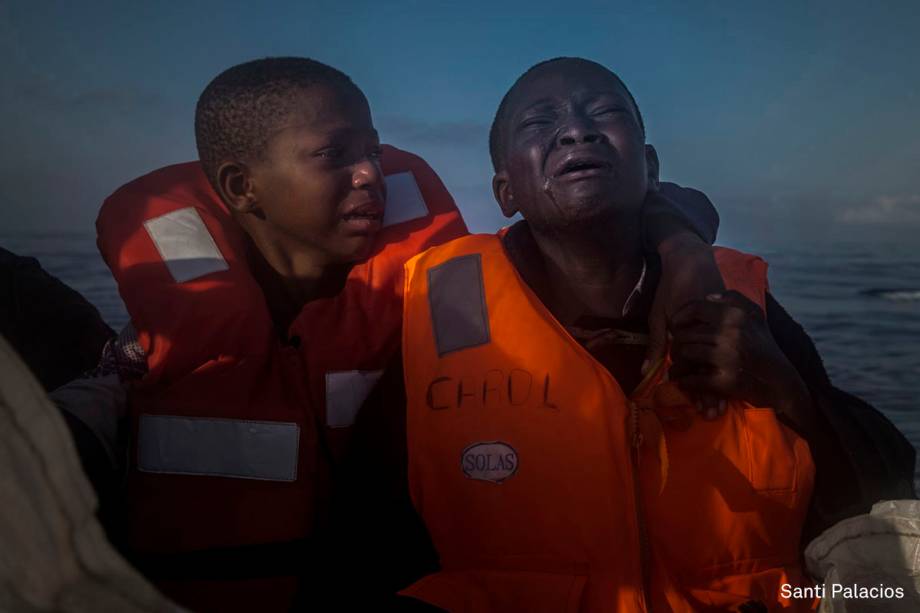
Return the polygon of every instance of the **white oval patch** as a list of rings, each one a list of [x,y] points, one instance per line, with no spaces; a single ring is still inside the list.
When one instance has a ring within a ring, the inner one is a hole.
[[[510,445],[497,441],[475,443],[465,448],[461,455],[461,468],[468,478],[496,483],[501,483],[515,474],[519,465],[517,453]]]

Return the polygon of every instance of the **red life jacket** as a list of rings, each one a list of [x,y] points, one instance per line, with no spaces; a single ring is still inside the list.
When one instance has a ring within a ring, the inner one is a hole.
[[[289,344],[280,342],[262,292],[246,264],[244,234],[210,186],[198,162],[165,167],[126,184],[106,200],[97,219],[98,245],[116,280],[148,361],[149,373],[130,393],[132,431],[128,491],[128,537],[131,551],[144,556],[210,551],[299,541],[308,538],[322,521],[329,492],[330,468],[345,447],[355,414],[399,344],[403,265],[408,258],[433,245],[467,233],[454,202],[433,170],[416,155],[385,145],[381,163],[388,190],[383,226],[371,256],[351,271],[343,291],[333,298],[310,301],[288,329]],[[289,606],[292,584],[252,581],[249,585],[216,583],[212,591],[203,585],[159,583],[169,595],[197,610],[272,610]]]
[[[566,332],[520,277],[496,236],[472,235],[429,250],[407,263],[403,347],[407,402],[408,473],[413,502],[425,522],[440,560],[441,571],[420,580],[404,592],[455,613],[520,612],[612,613],[616,611],[728,611],[754,599],[773,609],[808,610],[813,603],[783,598],[781,585],[810,585],[802,572],[799,539],[812,491],[814,468],[806,441],[778,421],[773,410],[731,401],[724,417],[705,422],[675,384],[666,381],[666,364],[627,397],[611,374]],[[727,287],[741,292],[764,308],[767,266],[761,259],[719,248],[715,255]]]

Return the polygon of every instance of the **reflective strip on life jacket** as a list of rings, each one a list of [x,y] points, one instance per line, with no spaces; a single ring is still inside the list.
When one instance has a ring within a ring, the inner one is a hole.
[[[386,204],[382,224],[384,228],[427,216],[429,212],[414,175],[410,172],[402,172],[384,176],[387,190]]]
[[[452,259],[428,270],[429,300],[436,344],[439,356],[458,350],[483,344],[489,342],[488,314],[486,309],[482,276],[481,254],[472,254]]]
[[[297,478],[298,453],[300,429],[297,423],[273,422],[262,422],[247,420],[193,418],[162,415],[140,415],[137,446],[138,452],[137,468],[144,472],[184,475],[215,476],[234,478],[292,482]]]
[[[176,283],[182,283],[215,272],[228,270],[228,264],[220,252],[213,238],[195,208],[188,207],[145,221],[143,225]]]
[[[357,370],[349,371],[327,372],[325,376],[327,426],[331,428],[341,428],[353,425],[358,412],[369,394],[379,380],[383,373],[383,369],[372,371],[361,371]]]

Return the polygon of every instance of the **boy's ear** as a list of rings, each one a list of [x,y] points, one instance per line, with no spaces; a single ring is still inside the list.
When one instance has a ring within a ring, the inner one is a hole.
[[[218,167],[217,178],[218,194],[228,207],[235,212],[244,214],[255,212],[258,208],[251,173],[247,165],[240,162],[225,162]]]
[[[658,191],[659,187],[659,177],[660,165],[657,152],[653,146],[649,144],[645,144],[645,153],[648,177],[648,191]]]
[[[507,172],[503,170],[495,174],[492,181],[493,194],[501,209],[504,215],[509,218],[516,214],[518,210],[514,200]]]

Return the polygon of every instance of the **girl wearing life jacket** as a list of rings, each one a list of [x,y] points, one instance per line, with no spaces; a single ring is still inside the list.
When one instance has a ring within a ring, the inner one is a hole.
[[[506,215],[522,214],[525,220],[498,234],[462,237],[418,255],[407,264],[401,368],[386,373],[361,416],[371,429],[394,432],[402,426],[403,451],[383,448],[381,439],[362,438],[378,469],[361,482],[403,479],[435,553],[429,572],[402,592],[450,612],[547,612],[811,610],[814,598],[788,598],[789,588],[811,586],[800,561],[807,517],[834,512],[811,506],[816,479],[837,470],[854,470],[842,449],[849,444],[772,337],[767,323],[789,318],[767,293],[766,264],[759,258],[730,250],[716,250],[716,260],[727,290],[681,308],[671,319],[673,338],[664,360],[644,369],[646,321],[658,275],[657,262],[644,256],[638,230],[645,193],[659,186],[656,151],[646,144],[639,110],[624,84],[605,67],[583,60],[564,58],[536,65],[516,82],[501,104],[491,131],[495,196]],[[719,415],[700,416],[690,393],[704,391],[728,398]],[[910,491],[889,476],[888,497],[912,497]],[[411,521],[388,521],[411,534]],[[896,431],[889,439],[903,449],[904,440]],[[398,503],[398,492],[375,490]],[[398,411],[404,384],[405,414]]]

